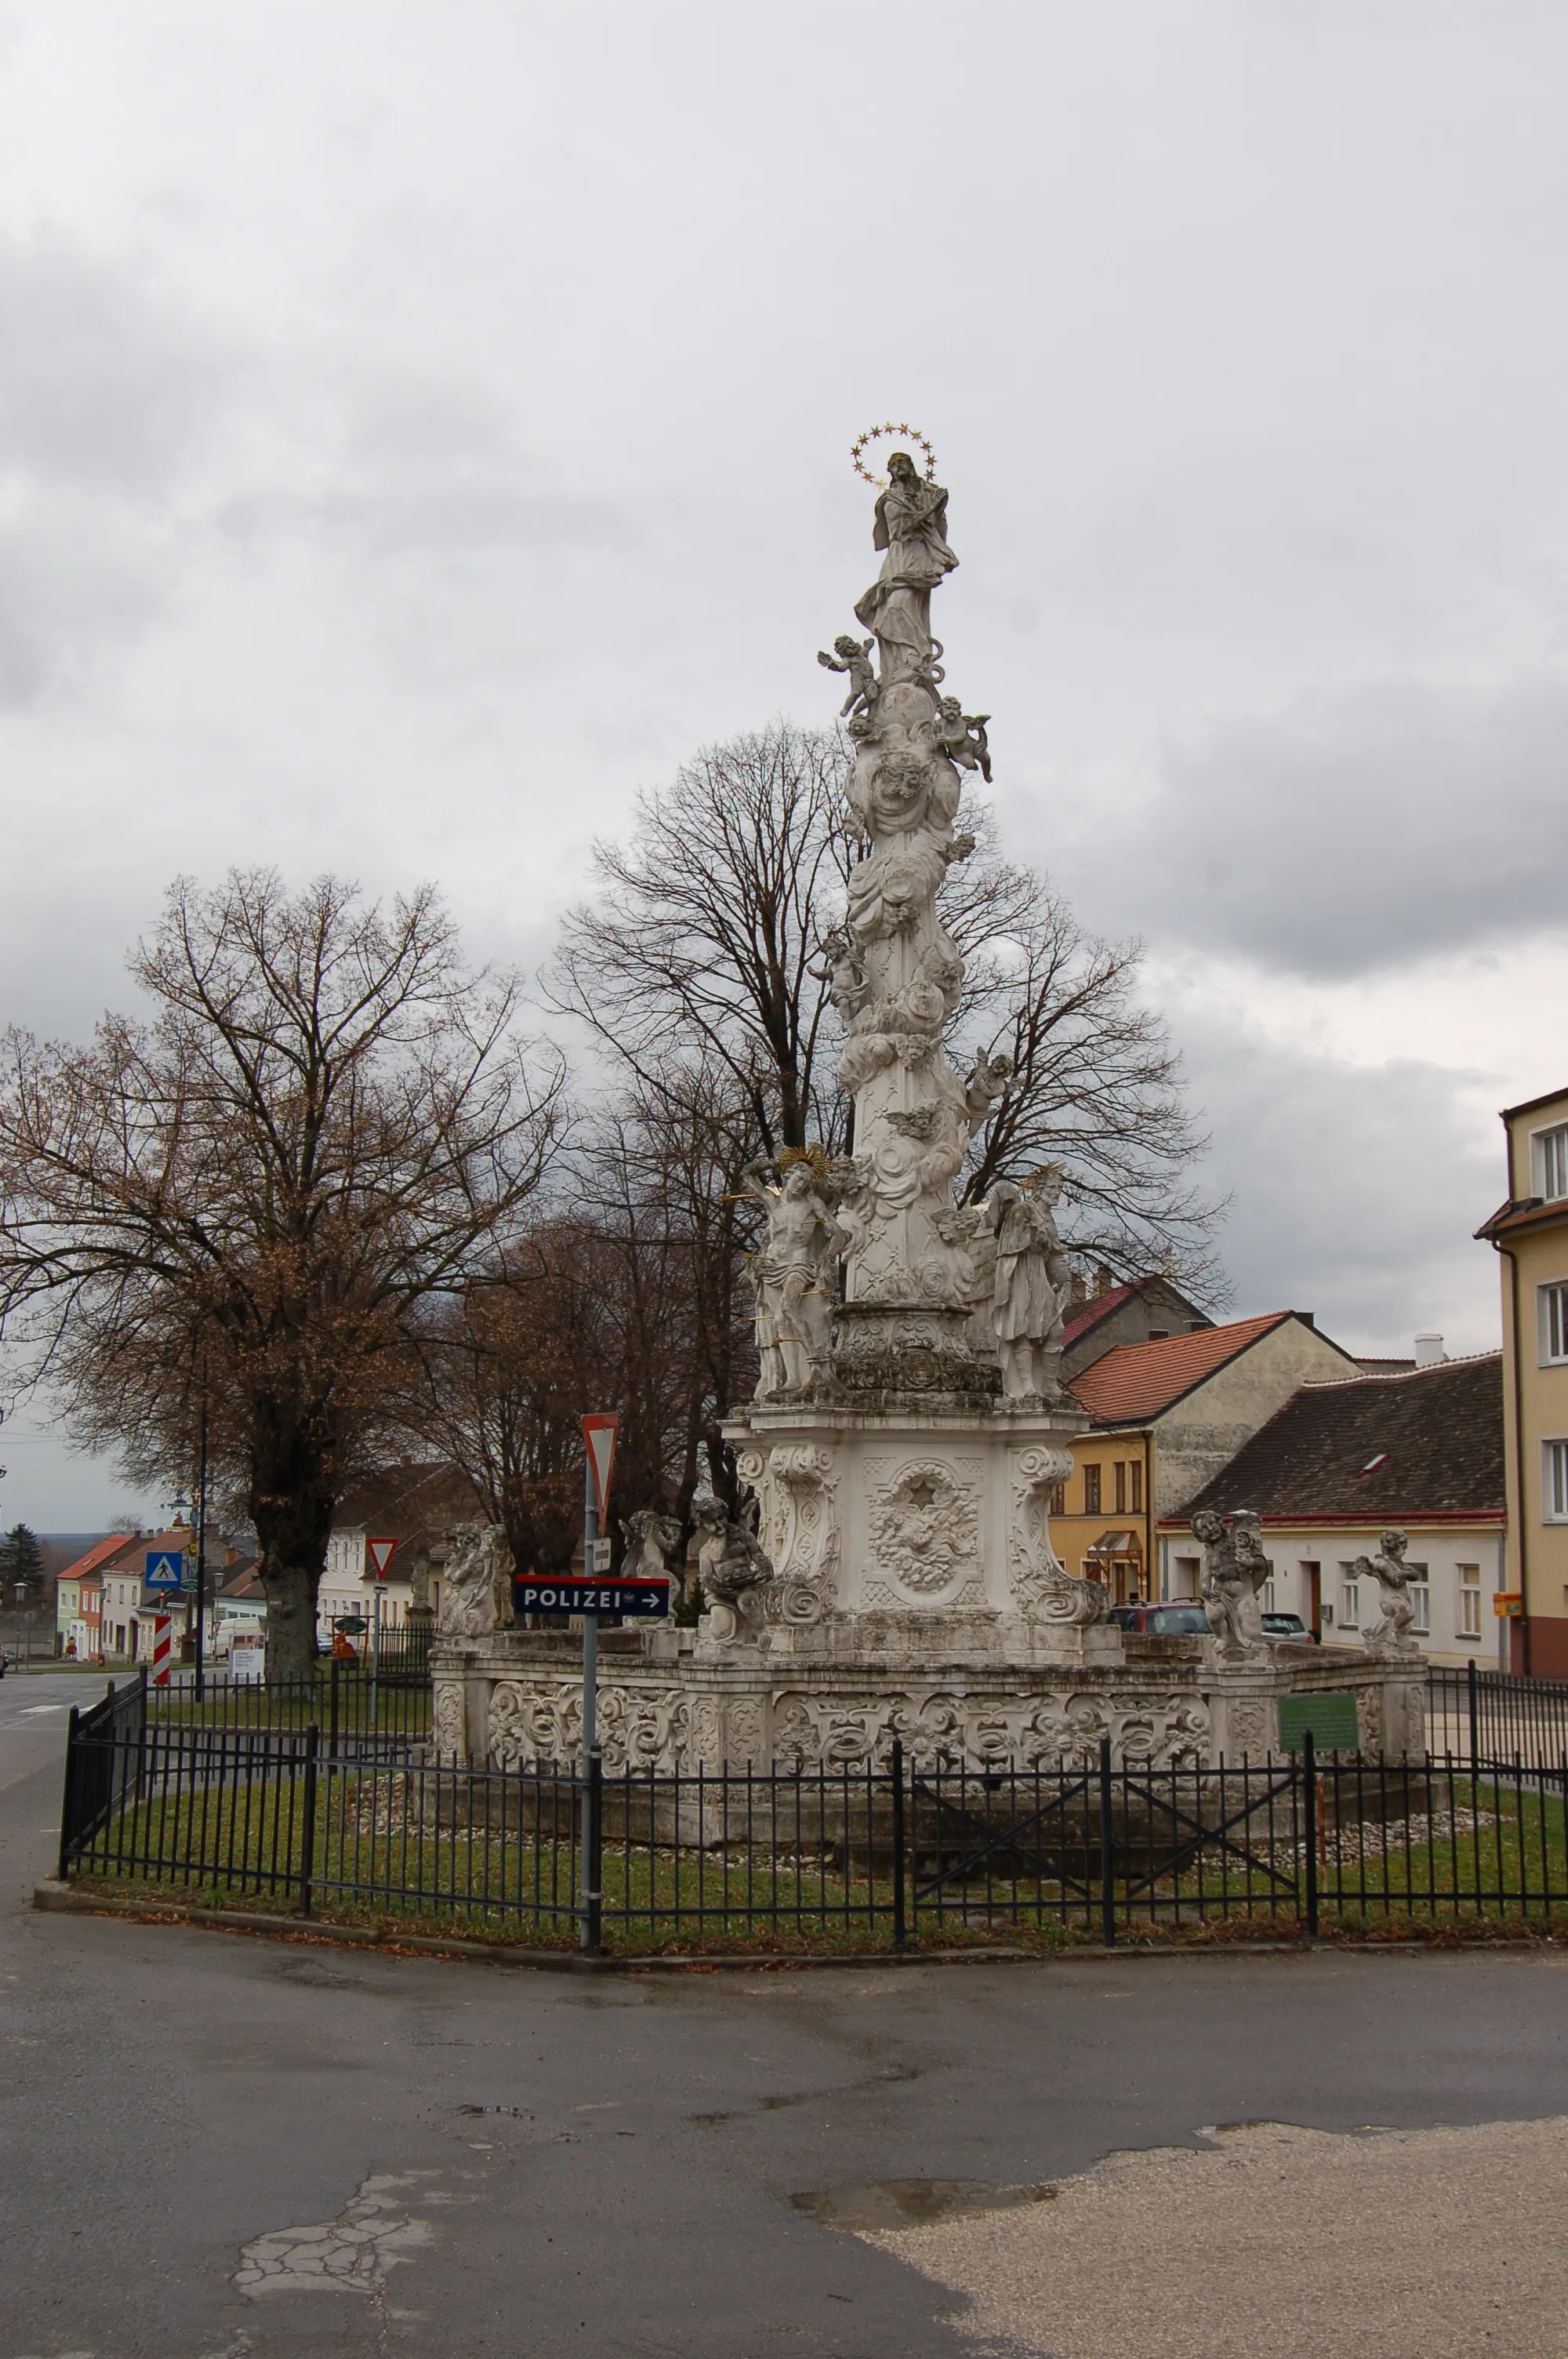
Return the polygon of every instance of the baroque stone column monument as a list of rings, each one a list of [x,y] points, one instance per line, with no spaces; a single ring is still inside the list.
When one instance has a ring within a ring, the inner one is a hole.
[[[847,819],[864,853],[850,876],[845,921],[824,938],[822,969],[847,1034],[838,1073],[854,1103],[853,1153],[797,1150],[746,1175],[762,1217],[755,1265],[760,1375],[755,1397],[724,1429],[757,1506],[754,1530],[708,1511],[688,1553],[709,1604],[696,1633],[647,1625],[601,1638],[600,1724],[607,1767],[850,1763],[882,1754],[895,1734],[916,1762],[985,1766],[1091,1756],[1104,1734],[1127,1760],[1195,1764],[1271,1749],[1274,1694],[1352,1681],[1315,1648],[1270,1648],[1250,1599],[1223,1598],[1212,1639],[1131,1639],[1106,1622],[1106,1592],[1057,1562],[1048,1532],[1052,1493],[1071,1475],[1070,1440],[1087,1422],[1058,1375],[1068,1270],[1055,1223],[1062,1175],[1051,1169],[998,1184],[985,1206],[959,1209],[954,1191],[969,1140],[1011,1078],[1000,1058],[958,1072],[944,1047],[965,968],[937,907],[943,877],[973,846],[956,828],[964,773],[991,774],[986,723],[947,690],[931,600],[958,562],[947,538],[947,492],[899,450],[874,506],[878,576],[853,609],[866,636],[841,635],[819,660],[849,680],[842,715],[854,749]],[[501,1760],[571,1758],[578,1745],[577,1638],[496,1628],[485,1636],[450,1627],[435,1657],[437,1745]]]

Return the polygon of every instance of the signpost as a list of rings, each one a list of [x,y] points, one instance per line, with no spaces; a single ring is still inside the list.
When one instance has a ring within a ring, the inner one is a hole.
[[[395,1537],[367,1537],[366,1549],[371,1563],[374,1583],[372,1647],[371,1723],[373,1732],[378,1726],[378,1697],[382,1632],[382,1584],[386,1579],[390,1562],[398,1544]]]

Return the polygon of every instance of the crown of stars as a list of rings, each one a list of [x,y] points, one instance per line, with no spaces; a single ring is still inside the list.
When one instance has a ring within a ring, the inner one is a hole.
[[[925,457],[925,481],[935,481],[935,457],[933,446],[924,434],[906,421],[895,423],[890,420],[868,429],[858,438],[851,447],[851,457],[856,473],[879,490],[886,488],[888,478],[873,475],[863,462],[863,454],[869,444],[885,437],[899,437],[916,443]]]

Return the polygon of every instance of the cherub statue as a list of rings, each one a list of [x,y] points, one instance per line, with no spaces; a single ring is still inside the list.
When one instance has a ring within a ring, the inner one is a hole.
[[[674,1603],[685,1603],[685,1568],[674,1561],[683,1536],[681,1521],[653,1507],[639,1509],[621,1524],[626,1549],[620,1576],[624,1580],[669,1580]]]
[[[482,1637],[512,1624],[514,1618],[511,1585],[512,1558],[503,1526],[476,1523],[460,1526],[449,1533],[439,1624],[442,1636]]]
[[[941,697],[937,716],[932,725],[933,739],[937,749],[963,769],[979,771],[988,785],[992,779],[987,729],[990,715],[964,715],[959,700],[954,695]]]
[[[1267,1649],[1262,1625],[1258,1594],[1273,1570],[1260,1545],[1259,1519],[1254,1512],[1242,1510],[1224,1516],[1210,1509],[1201,1509],[1192,1517],[1191,1529],[1204,1549],[1203,1597],[1211,1630],[1222,1658],[1239,1659]]]
[[[740,1634],[747,1593],[773,1577],[773,1563],[762,1548],[750,1519],[731,1520],[721,1500],[710,1499],[693,1504],[694,1533],[687,1553],[688,1570],[695,1551],[697,1578],[700,1581],[708,1609],[706,1635],[721,1644],[731,1643]]]
[[[1409,1536],[1401,1529],[1389,1528],[1381,1534],[1379,1554],[1371,1560],[1363,1555],[1355,1560],[1355,1571],[1360,1579],[1376,1579],[1379,1585],[1381,1612],[1379,1621],[1364,1628],[1363,1640],[1368,1651],[1379,1654],[1418,1656],[1421,1648],[1411,1634],[1415,1609],[1407,1589],[1414,1570],[1404,1562]]]
[[[875,642],[868,638],[862,642],[846,634],[835,638],[833,654],[819,649],[817,659],[828,670],[849,676],[849,691],[840,710],[840,717],[849,721],[862,714],[868,722],[874,713],[880,690],[870,658]]]
[[[807,970],[816,979],[828,982],[830,1001],[846,1023],[851,1022],[871,997],[871,986],[866,978],[862,955],[847,928],[833,927],[821,939],[820,949],[825,963]]]
[[[971,1136],[977,1133],[988,1117],[992,1104],[1009,1096],[1012,1072],[1011,1060],[1003,1053],[989,1059],[983,1049],[977,1051],[974,1064],[965,1084],[965,1103]]]

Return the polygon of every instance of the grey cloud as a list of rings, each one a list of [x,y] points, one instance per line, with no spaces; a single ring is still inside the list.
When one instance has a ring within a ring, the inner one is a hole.
[[[1488,1348],[1498,1340],[1498,1283],[1493,1256],[1472,1234],[1504,1190],[1498,1126],[1472,1112],[1463,1094],[1475,1077],[1412,1060],[1364,1068],[1247,1038],[1238,1023],[1184,1024],[1180,1028],[1195,1096],[1202,1104],[1213,1143],[1204,1184],[1232,1192],[1221,1251],[1234,1286],[1237,1316],[1284,1306],[1313,1310],[1325,1332],[1349,1349],[1408,1353],[1413,1333],[1431,1325],[1446,1333],[1451,1350]]]
[[[0,240],[0,331],[7,358],[0,378],[0,465],[9,492],[0,527],[0,701],[18,707],[76,683],[97,657],[133,639],[167,610],[178,577],[180,530],[173,509],[181,482],[233,382],[233,360],[220,342],[108,267],[55,241]]]
[[[7,361],[0,378],[0,452],[7,468],[38,483],[89,486],[139,500],[157,495],[178,475],[222,401],[235,364],[218,340],[112,269],[56,240],[0,241],[0,310]]]
[[[1566,930],[1562,880],[1568,859],[1568,676],[1552,670],[1487,693],[1390,684],[1304,702],[1273,718],[1228,724],[1168,757],[1152,804],[1116,830],[1117,881],[1124,919],[1155,936],[1248,957],[1271,969],[1313,977],[1392,969],[1468,947]],[[1106,895],[1109,853],[1086,841],[1070,864],[1097,905]]]

